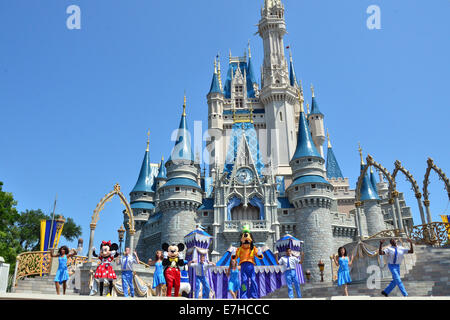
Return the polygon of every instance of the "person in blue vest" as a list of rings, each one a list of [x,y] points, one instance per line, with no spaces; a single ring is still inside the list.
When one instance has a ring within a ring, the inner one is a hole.
[[[131,297],[134,297],[133,274],[133,265],[140,263],[137,253],[134,251],[135,258],[130,253],[130,248],[126,247],[124,255],[120,259],[122,274],[122,285],[124,297],[128,297],[128,286],[129,288]]]
[[[203,287],[202,294],[203,299],[208,299],[210,294],[210,286],[207,279],[207,273],[206,271],[210,268],[216,265],[212,262],[209,262],[209,263],[205,261],[205,255],[203,254],[199,257],[200,261],[198,263],[194,263],[193,260],[188,263],[188,266],[192,266],[194,269],[196,274],[195,289],[195,298],[198,299],[199,295],[200,287],[200,283],[201,283]]]
[[[292,255],[291,248],[286,248],[286,255],[282,257],[278,260],[278,252],[275,256],[277,260],[278,264],[282,265],[285,269],[284,273],[286,282],[288,288],[288,292],[289,298],[294,299],[293,284],[298,297],[301,298],[301,293],[298,276],[297,277],[296,268],[297,264],[302,264],[304,257],[304,251],[301,252],[301,257],[296,257]]]
[[[412,241],[411,239],[406,239],[410,244],[410,249],[405,248],[397,245],[396,240],[392,238],[390,241],[391,246],[386,248],[383,251],[382,246],[385,240],[380,240],[379,251],[379,255],[386,255],[388,260],[388,267],[392,275],[393,279],[389,285],[380,293],[387,297],[392,291],[396,286],[398,286],[403,296],[408,296],[407,292],[401,280],[400,273],[400,265],[402,261],[405,254],[410,254],[414,253]]]

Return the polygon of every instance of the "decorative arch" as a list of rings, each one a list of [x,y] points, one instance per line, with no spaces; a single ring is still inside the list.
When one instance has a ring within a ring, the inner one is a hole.
[[[100,212],[104,209],[104,205],[112,199],[115,195],[119,196],[120,201],[125,207],[125,212],[128,217],[128,231],[130,235],[130,243],[129,245],[132,252],[134,245],[135,223],[131,207],[126,198],[121,191],[120,185],[117,182],[114,186],[113,190],[104,196],[97,205],[94,211],[91,219],[90,228],[91,231],[89,245],[89,259],[93,258],[91,249],[93,245],[94,235],[95,229],[100,216]]]
[[[426,171],[423,183],[423,192],[424,200],[423,202],[426,208],[427,213],[428,223],[432,223],[431,213],[429,208],[430,204],[428,186],[430,182],[429,177],[432,169],[433,170],[438,174],[440,180],[444,182],[447,193],[449,199],[450,201],[450,183],[444,172],[438,167],[435,164],[432,158],[428,158],[427,162],[428,166],[426,170]]]
[[[392,174],[392,178],[395,180],[398,172],[399,172],[403,173],[406,177],[407,181],[411,182],[412,189],[415,193],[415,196],[417,200],[422,222],[422,225],[426,223],[423,209],[421,201],[422,195],[419,186],[414,178],[410,172],[405,168],[404,168],[399,160],[396,160],[394,164],[395,166],[394,170]]]

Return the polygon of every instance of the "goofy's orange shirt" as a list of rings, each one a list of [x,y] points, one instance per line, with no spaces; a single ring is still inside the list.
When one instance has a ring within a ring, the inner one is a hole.
[[[239,265],[240,265],[244,262],[249,262],[255,265],[254,259],[255,255],[258,259],[263,259],[263,257],[262,255],[258,255],[258,250],[255,246],[252,251],[250,248],[246,248],[240,247],[236,250],[236,259],[239,258],[240,260]]]

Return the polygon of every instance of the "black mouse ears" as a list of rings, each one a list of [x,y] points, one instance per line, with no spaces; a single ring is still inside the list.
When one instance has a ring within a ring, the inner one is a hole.
[[[117,244],[118,243],[112,243],[110,247],[110,250],[113,251],[117,251],[119,248]]]
[[[183,243],[179,243],[177,246],[179,251],[181,252],[182,251],[185,249],[185,245]],[[168,243],[163,243],[162,248],[164,251],[168,251],[169,245]]]

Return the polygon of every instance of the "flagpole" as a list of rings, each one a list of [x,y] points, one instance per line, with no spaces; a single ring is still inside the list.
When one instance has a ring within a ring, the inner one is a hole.
[[[57,193],[55,196],[54,206],[53,210],[51,226],[49,237],[51,238],[49,240],[53,243],[49,243],[50,246],[51,244],[51,248],[47,248],[52,250],[54,241],[52,241],[52,231],[54,222],[54,218],[56,206],[57,198]]]

